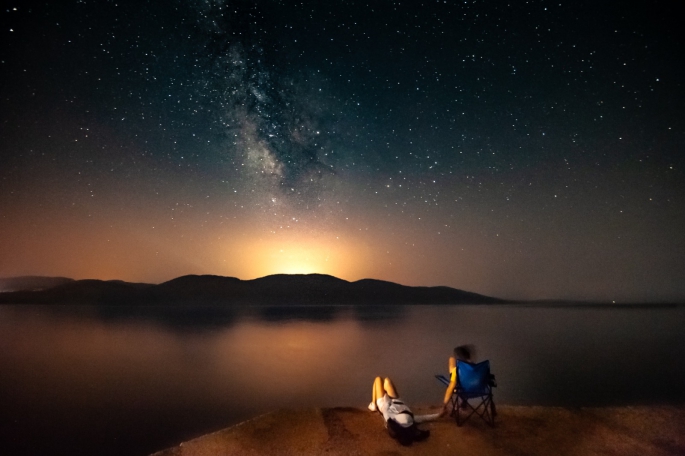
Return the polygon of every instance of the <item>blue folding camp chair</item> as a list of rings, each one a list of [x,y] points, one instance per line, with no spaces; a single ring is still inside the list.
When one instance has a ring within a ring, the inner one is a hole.
[[[490,372],[490,366],[488,360],[475,364],[464,361],[457,360],[457,384],[451,398],[452,408],[451,416],[455,417],[458,426],[462,425],[474,414],[479,415],[489,426],[494,426],[494,421],[496,410],[493,398],[492,389],[496,384],[494,377]],[[450,382],[448,378],[442,375],[434,376],[445,385],[449,386]]]

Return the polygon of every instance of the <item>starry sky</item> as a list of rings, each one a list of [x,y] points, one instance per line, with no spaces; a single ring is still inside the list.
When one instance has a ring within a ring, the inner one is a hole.
[[[249,279],[276,273],[326,273],[348,280],[375,278],[411,285],[443,285],[511,299],[673,300],[685,298],[685,195],[684,174],[685,114],[683,43],[673,2],[519,1],[380,1],[191,0],[15,2],[4,2],[0,24],[0,277],[32,274],[159,283],[184,274],[214,274]]]

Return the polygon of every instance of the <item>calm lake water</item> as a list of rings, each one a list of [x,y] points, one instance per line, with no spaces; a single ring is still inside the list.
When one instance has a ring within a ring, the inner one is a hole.
[[[489,359],[499,384],[494,394],[499,404],[530,404],[567,406],[684,403],[685,395],[685,307],[610,307],[471,306],[329,307],[280,309],[256,306],[231,312],[213,308],[145,308],[14,306],[0,306],[0,447],[4,455],[144,455],[275,409],[323,406],[366,406],[370,400],[372,379],[377,375],[392,377],[405,400],[411,404],[439,404],[444,390],[432,375],[445,372],[452,347],[469,342],[477,347],[477,359]]]

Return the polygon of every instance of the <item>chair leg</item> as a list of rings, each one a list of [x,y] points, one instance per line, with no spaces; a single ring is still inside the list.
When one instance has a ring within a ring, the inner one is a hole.
[[[457,398],[456,394],[453,394],[451,401],[452,408],[450,414],[451,417],[456,416],[454,415],[458,413],[457,406],[457,402],[458,398]]]
[[[495,414],[496,414],[494,401],[491,394],[486,399],[485,409],[483,415],[485,422],[492,427],[495,425],[494,420]]]
[[[458,426],[462,425],[474,414],[478,416],[486,422],[489,426],[494,427],[494,418],[496,413],[493,399],[491,394],[480,397],[480,403],[475,407],[465,399],[457,397],[455,418]],[[460,411],[468,412],[462,418]]]
[[[455,417],[457,425],[457,426],[461,426],[465,421],[461,421],[460,418],[460,408],[464,408],[462,406],[462,401],[457,395],[456,402],[456,409],[455,407],[456,412]]]
[[[459,397],[457,397],[456,399],[457,409],[456,420],[458,426],[461,426],[467,421],[471,414],[467,415],[463,420],[459,411],[467,411],[470,406],[467,400]]]

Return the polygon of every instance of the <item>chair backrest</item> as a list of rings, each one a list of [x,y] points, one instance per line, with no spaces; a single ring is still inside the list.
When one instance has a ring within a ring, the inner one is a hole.
[[[488,386],[490,377],[490,370],[489,359],[476,364],[471,363],[459,360],[457,362],[458,382],[457,389],[466,392],[477,392],[482,390]]]

